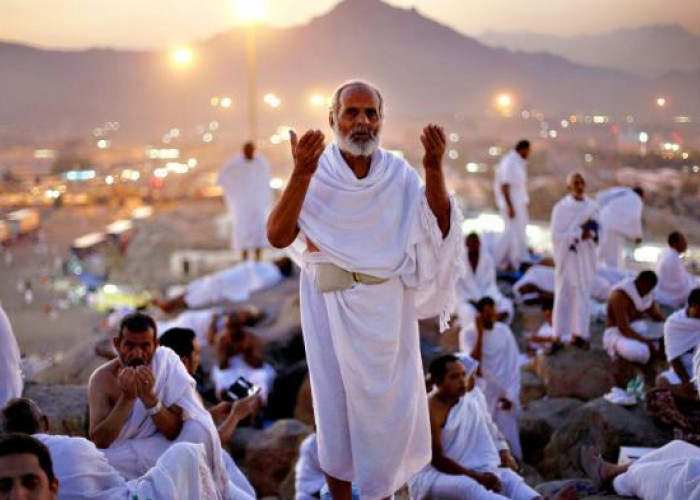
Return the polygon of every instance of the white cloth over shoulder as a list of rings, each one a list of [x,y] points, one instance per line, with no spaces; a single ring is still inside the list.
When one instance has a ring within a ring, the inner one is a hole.
[[[274,263],[266,262],[243,262],[213,274],[192,281],[187,287],[185,295],[185,301],[190,308],[198,308],[230,302],[244,302],[249,300],[252,294],[279,284],[284,279],[281,271]]]
[[[590,321],[590,298],[596,274],[596,242],[591,238],[582,240],[582,226],[589,221],[597,221],[598,215],[597,205],[590,199],[577,200],[570,194],[555,204],[552,215],[551,230],[555,264],[555,301],[553,315],[553,327],[556,337],[567,340],[573,335],[586,339],[589,339]]]
[[[685,308],[674,313],[667,318],[664,327],[664,338],[666,357],[669,362],[695,349],[700,343],[700,319],[696,318],[692,318],[687,315],[687,311]]]
[[[599,247],[599,258],[607,266],[613,268],[620,268],[622,255],[622,247],[625,239],[634,240],[643,238],[642,221],[643,201],[641,197],[630,188],[622,187],[616,187],[598,193],[597,200],[600,210],[601,236]]]
[[[300,232],[321,251],[305,253],[300,286],[302,323],[312,386],[320,463],[324,471],[337,478],[358,483],[362,497],[372,499],[390,496],[430,459],[430,429],[419,348],[417,318],[440,315],[444,321],[454,306],[454,284],[463,272],[463,250],[459,212],[453,202],[449,233],[444,240],[427,202],[422,184],[415,170],[404,160],[384,150],[375,151],[368,175],[359,180],[344,161],[337,146],[331,144],[325,150],[310,184],[299,220]],[[345,290],[321,294],[317,285],[318,262],[330,262],[341,268],[386,279],[382,284],[356,284]]]
[[[20,351],[8,317],[0,305],[0,407],[3,407],[10,399],[22,396],[23,385],[20,364]]]
[[[127,482],[109,463],[104,454],[98,450],[92,442],[82,438],[55,435],[37,434],[33,436],[46,445],[50,452],[54,467],[54,472],[60,483],[58,500],[96,499],[103,500],[130,500],[217,499],[216,491],[211,473],[207,465],[204,446],[186,443],[176,444],[169,448],[150,470],[143,476]]]
[[[657,267],[658,285],[654,291],[656,298],[659,303],[675,308],[684,306],[691,291],[700,286],[700,282],[697,277],[689,274],[685,267],[682,259],[677,250],[669,247],[664,250],[659,259]]]
[[[522,456],[516,418],[520,405],[520,353],[511,329],[503,323],[496,322],[491,330],[485,330],[483,339],[481,363],[481,375],[477,380],[486,397],[489,410],[495,422],[503,432],[513,453],[517,458]],[[477,337],[476,325],[461,329],[460,336],[460,350],[471,353],[476,345]],[[513,405],[510,410],[501,409],[499,401],[502,397],[508,399]]]
[[[457,311],[461,326],[466,326],[472,322],[476,314],[476,308],[471,304],[477,302],[484,297],[490,297],[495,301],[498,310],[507,314],[507,322],[511,322],[514,312],[512,301],[505,297],[498,288],[496,267],[492,258],[482,248],[475,270],[467,259],[465,263],[465,275],[457,281],[457,296],[459,304]]]
[[[232,246],[234,250],[244,250],[269,246],[266,234],[266,219],[272,200],[272,195],[270,185],[270,165],[264,157],[258,156],[248,161],[242,154],[233,158],[221,168],[218,179],[218,184],[223,188],[225,200],[232,218],[233,227],[232,236]]]
[[[496,169],[494,190],[498,207],[503,213],[507,208],[506,202],[501,190],[501,186],[505,184],[509,184],[511,203],[516,207],[527,206],[529,201],[527,171],[526,167],[527,163],[517,151],[511,149],[503,156]]]
[[[635,278],[628,278],[615,285],[610,292],[611,294],[616,291],[620,291],[627,295],[634,305],[637,311],[644,312],[650,309],[654,303],[654,297],[653,292],[643,296],[640,295],[635,283]]]
[[[632,464],[627,471],[614,479],[613,484],[614,489],[617,494],[626,497],[634,497],[643,500],[663,500],[696,499],[700,498],[700,448],[689,443],[676,440],[642,457]]]
[[[224,499],[231,498],[233,486],[229,479],[223,459],[221,445],[217,429],[209,413],[203,406],[195,387],[195,381],[187,372],[179,357],[170,349],[162,346],[157,348],[150,365],[156,381],[154,391],[164,407],[176,405],[183,410],[184,425],[176,441],[170,441],[158,431],[140,399],[137,399],[129,417],[117,438],[108,448],[102,450],[112,466],[128,479],[140,477],[153,467],[162,454],[176,442],[204,443],[207,453],[207,461],[215,482],[219,498]]]
[[[522,500],[532,500],[539,495],[529,488],[521,478],[511,471],[500,468],[500,458],[498,450],[493,440],[487,416],[481,407],[477,393],[473,391],[460,399],[456,405],[451,409],[441,433],[443,450],[444,455],[468,469],[480,472],[490,472],[498,475],[502,482],[503,489],[500,494],[491,493],[471,478],[446,474],[439,471],[429,464],[409,481],[411,498],[415,500],[442,499],[456,499],[467,498],[477,500],[493,500],[507,498]]]
[[[295,468],[295,500],[311,500],[317,498],[319,493],[325,484],[325,477],[319,462],[316,433],[314,432],[305,438],[300,445],[299,456]]]

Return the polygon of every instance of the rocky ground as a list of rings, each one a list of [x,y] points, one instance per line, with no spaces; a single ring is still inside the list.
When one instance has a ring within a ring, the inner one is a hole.
[[[601,397],[613,386],[612,369],[609,359],[600,348],[601,324],[595,323],[593,330],[593,350],[565,348],[552,355],[539,358],[527,369],[523,369],[521,399],[524,406],[519,422],[525,457],[524,473],[528,481],[548,497],[573,481],[581,498],[597,498],[601,496],[584,477],[578,459],[581,446],[598,445],[606,458],[615,461],[620,446],[659,446],[672,439],[668,431],[653,424],[641,407],[623,408],[609,403]],[[310,432],[313,421],[310,392],[303,353],[296,277],[275,288],[255,295],[250,303],[264,310],[269,318],[255,330],[266,345],[269,358],[283,377],[270,410],[277,419],[264,429],[240,427],[229,444],[232,455],[245,471],[261,497],[293,499],[293,471],[299,443]],[[26,388],[27,396],[37,400],[49,415],[54,432],[85,436],[88,418],[85,385],[91,372],[105,360],[95,355],[95,347],[108,337],[92,332],[100,317],[83,305],[59,314],[54,323],[47,323],[45,317],[23,313],[21,304],[8,309],[23,349],[36,345],[50,332],[56,331],[57,339],[46,339],[47,344],[60,339],[61,355]],[[186,207],[165,211],[141,226],[125,260],[126,264],[112,275],[116,281],[146,283],[153,290],[179,282],[168,274],[166,255],[180,248],[221,249],[226,243],[218,238],[214,220],[221,208],[215,204],[204,203],[193,209]],[[457,332],[453,330],[439,336],[434,320],[420,323],[424,352],[432,354],[457,350]],[[514,330],[522,344],[522,333],[539,325],[539,311],[532,307],[523,307],[515,319]],[[3,300],[15,292],[3,290]],[[205,351],[204,359],[211,359],[211,353]],[[22,270],[16,267],[12,272],[18,274]]]

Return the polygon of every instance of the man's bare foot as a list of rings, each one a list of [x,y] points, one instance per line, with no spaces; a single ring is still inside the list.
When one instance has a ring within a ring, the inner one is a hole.
[[[624,468],[605,462],[596,448],[592,446],[587,446],[581,448],[580,457],[580,464],[588,476],[592,481],[598,490],[605,490],[610,489],[612,481],[615,477],[624,471]]]

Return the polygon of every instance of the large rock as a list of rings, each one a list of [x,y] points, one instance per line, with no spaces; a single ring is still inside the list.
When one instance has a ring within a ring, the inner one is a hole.
[[[521,369],[521,380],[520,403],[524,406],[531,402],[543,398],[546,394],[546,387],[543,380],[541,378],[531,371],[526,369]]]
[[[571,398],[558,398],[554,399],[543,399],[529,403],[518,418],[518,424],[525,461],[540,468],[544,455],[544,449],[548,444],[553,433],[564,424],[573,412],[583,405],[581,401]]]
[[[50,421],[51,433],[56,434],[63,434],[73,436],[86,437],[88,430],[88,408],[87,391],[85,387],[75,386],[65,386],[38,384],[30,384],[25,387],[24,396],[33,400],[38,404]]]
[[[81,385],[87,384],[89,379],[92,374],[98,367],[107,362],[106,358],[99,355],[97,350],[108,348],[110,341],[110,336],[104,335],[97,337],[91,337],[82,344],[75,347],[65,354],[56,359],[53,364],[44,370],[36,374],[33,378],[37,383],[46,384]]]
[[[300,422],[293,420],[279,420],[271,427],[255,434],[255,439],[249,440],[245,451],[244,468],[259,497],[279,495],[282,484],[296,461],[301,440],[310,432],[310,428]]]
[[[543,475],[547,478],[554,479],[576,477],[581,477],[585,475],[580,466],[580,451],[583,446],[592,445],[601,451],[605,459],[613,462],[617,461],[620,446],[660,447],[672,439],[671,433],[655,425],[646,415],[639,405],[631,408],[627,408],[612,404],[600,398],[585,404],[576,410],[553,434],[545,450]]]
[[[575,491],[575,496],[572,498],[584,498],[599,492],[591,481],[587,479],[563,479],[565,480],[554,481],[538,484],[535,489],[544,498],[555,498],[555,496],[565,490],[570,489]]]
[[[588,351],[573,347],[567,346],[550,355],[538,357],[536,363],[536,372],[543,380],[547,389],[547,395],[551,398],[571,397],[587,401],[600,397],[607,393],[615,384],[613,364],[606,352],[595,349]]]

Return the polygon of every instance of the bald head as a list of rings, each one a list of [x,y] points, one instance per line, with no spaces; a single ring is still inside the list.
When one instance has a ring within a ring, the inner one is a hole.
[[[329,115],[329,123],[334,132],[337,145],[345,154],[356,157],[367,157],[372,155],[379,145],[379,139],[383,118],[383,97],[377,88],[370,84],[362,81],[351,81],[340,86],[334,93],[332,100],[332,105]]]
[[[575,171],[568,174],[567,179],[567,190],[574,198],[578,200],[582,200],[584,196],[586,184],[585,179],[582,173],[577,171]]]

